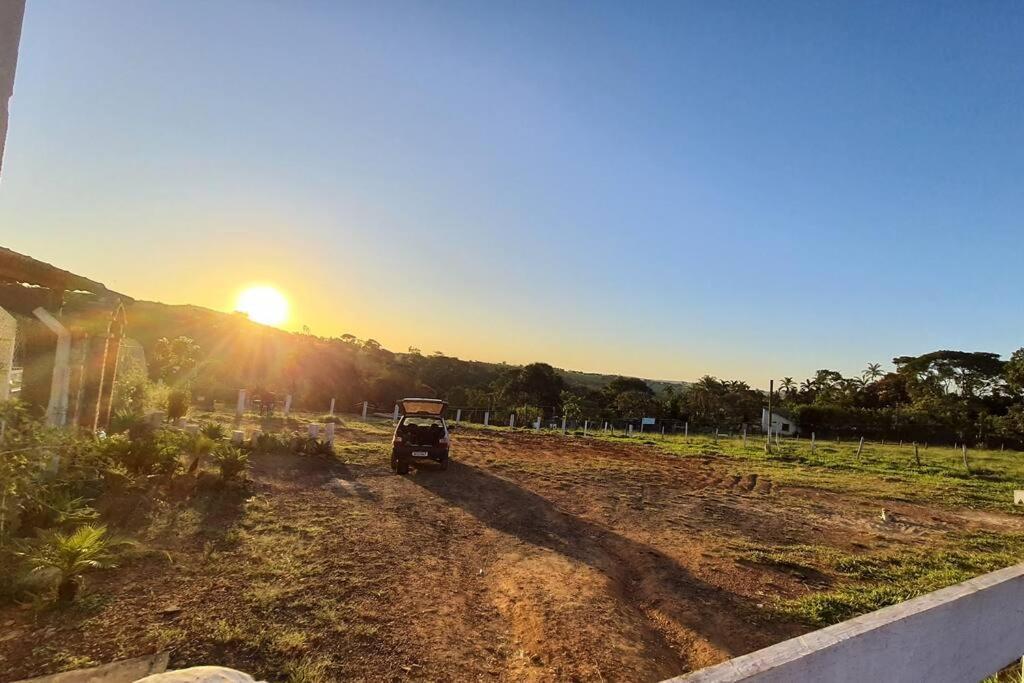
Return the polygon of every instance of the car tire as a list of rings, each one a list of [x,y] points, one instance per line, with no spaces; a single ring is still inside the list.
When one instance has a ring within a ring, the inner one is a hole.
[[[444,456],[439,460],[440,470],[447,470],[449,465],[449,456]]]
[[[400,475],[404,475],[408,474],[409,470],[409,463],[402,461],[398,461],[396,465],[396,473]]]

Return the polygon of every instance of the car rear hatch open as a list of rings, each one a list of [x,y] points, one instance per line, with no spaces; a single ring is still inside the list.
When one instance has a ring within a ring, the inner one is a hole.
[[[439,399],[417,398],[407,398],[399,401],[399,405],[403,413],[408,416],[419,416],[442,417],[447,405],[445,401]]]

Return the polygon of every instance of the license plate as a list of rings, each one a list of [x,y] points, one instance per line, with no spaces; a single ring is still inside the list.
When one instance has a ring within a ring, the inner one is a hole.
[[[413,457],[428,457],[429,453],[426,451],[415,451],[411,453]]]

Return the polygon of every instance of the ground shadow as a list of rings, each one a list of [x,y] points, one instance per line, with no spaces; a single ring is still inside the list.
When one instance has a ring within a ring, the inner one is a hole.
[[[624,599],[634,603],[633,588],[642,585],[652,588],[650,594],[671,596],[657,607],[681,626],[702,636],[715,647],[734,655],[768,645],[783,636],[794,635],[801,629],[796,625],[776,624],[770,629],[757,629],[752,636],[751,622],[764,621],[747,599],[701,580],[670,557],[653,547],[633,540],[602,526],[562,511],[546,498],[480,468],[453,461],[445,472],[422,468],[409,480],[457,506],[492,528],[538,547],[549,549],[590,566],[606,575],[622,590]]]

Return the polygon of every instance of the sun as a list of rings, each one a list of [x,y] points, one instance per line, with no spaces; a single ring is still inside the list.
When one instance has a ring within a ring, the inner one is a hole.
[[[239,295],[235,306],[235,310],[245,313],[252,321],[266,325],[279,326],[288,319],[289,304],[287,298],[278,290],[271,286],[260,285],[247,287]]]

